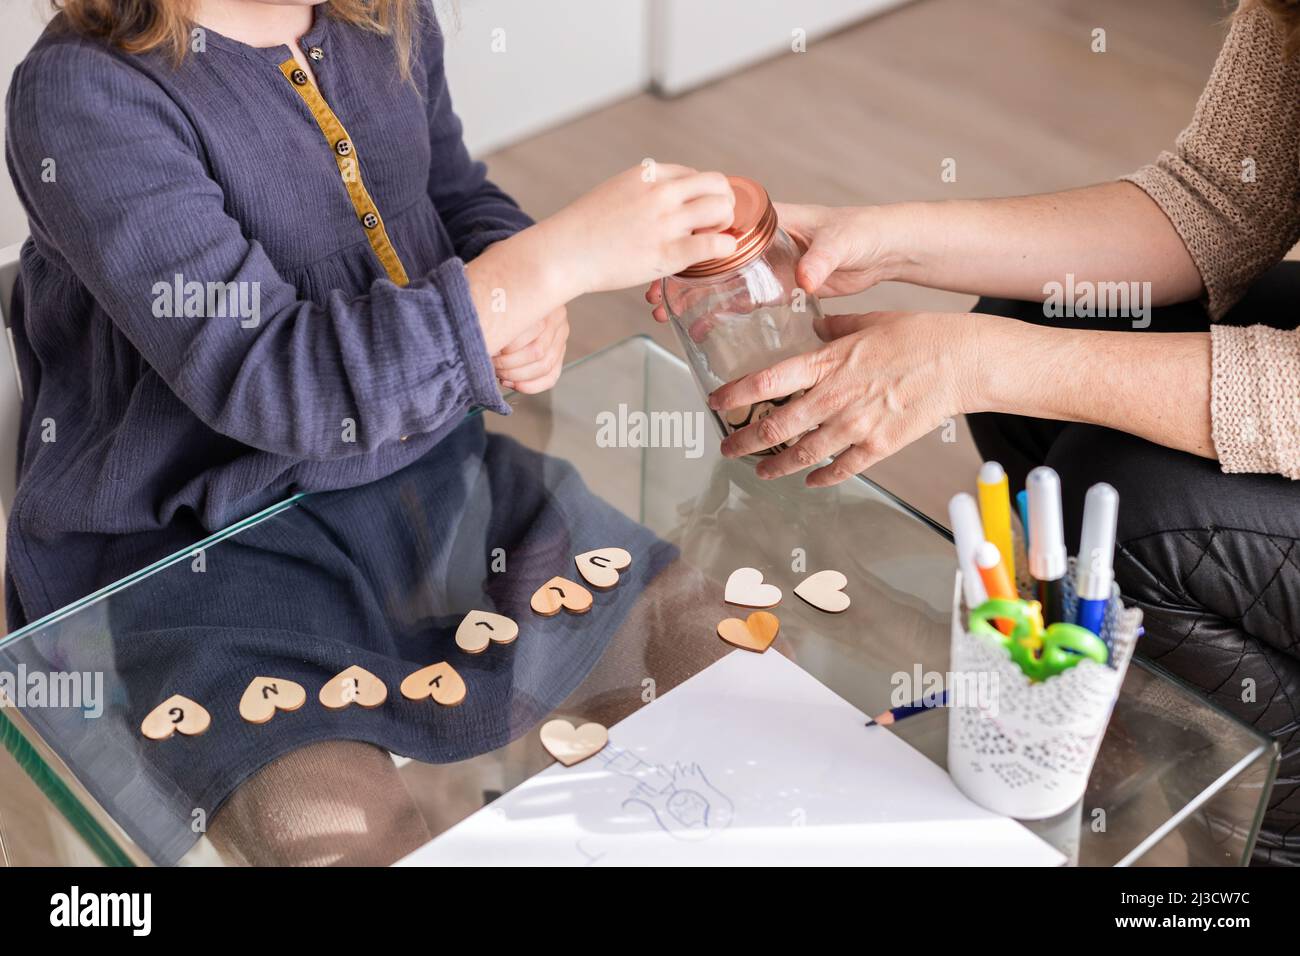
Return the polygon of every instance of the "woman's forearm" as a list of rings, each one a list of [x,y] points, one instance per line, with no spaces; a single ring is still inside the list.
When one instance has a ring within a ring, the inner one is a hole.
[[[1143,191],[1128,182],[1112,182],[1057,193],[998,199],[903,203],[873,210],[884,221],[877,224],[894,248],[892,276],[895,280],[963,293],[1029,300],[1043,300],[1045,283],[1064,283],[1070,273],[1076,282],[1150,282],[1151,306],[1191,300],[1203,292],[1200,275],[1184,244],[1163,212]]]
[[[972,339],[978,352],[975,392],[969,410],[1002,412],[1056,420],[1084,422],[1124,431],[1164,446],[1216,459],[1211,433],[1210,405],[1211,345],[1209,333],[1169,333],[1138,335],[1126,332],[1086,331],[1037,326],[1010,319],[979,315],[970,318],[980,325]]]

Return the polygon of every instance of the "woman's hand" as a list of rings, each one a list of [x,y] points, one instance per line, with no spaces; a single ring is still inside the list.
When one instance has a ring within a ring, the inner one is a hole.
[[[1004,320],[985,315],[928,313],[872,313],[826,317],[831,340],[822,348],[786,360],[722,386],[709,396],[710,408],[721,411],[779,399],[805,389],[805,394],[773,410],[768,416],[733,433],[721,445],[726,458],[759,452],[785,441],[795,444],[757,466],[761,478],[776,478],[805,469],[835,455],[834,462],[809,474],[808,486],[831,486],[863,471],[939,426],[947,417],[981,409],[980,382],[981,346]]]
[[[837,207],[775,203],[778,221],[804,253],[796,267],[796,278],[801,288],[820,297],[831,297],[855,294],[896,276],[900,256],[894,252],[899,225],[890,207]]]
[[[570,331],[566,308],[562,306],[544,317],[540,323],[524,332],[493,358],[493,365],[502,386],[526,394],[535,394],[553,387],[561,374],[568,336]]]
[[[548,235],[550,249],[574,285],[573,295],[637,286],[679,271],[696,262],[730,254],[735,248],[735,237],[719,232],[732,224],[735,197],[725,176],[717,172],[698,172],[685,166],[654,164],[630,168],[597,187],[539,225]]]
[[[905,258],[897,249],[906,217],[899,214],[901,207],[831,207],[775,203],[779,223],[804,253],[796,267],[796,279],[800,287],[820,297],[844,296],[863,291],[882,281],[897,278],[900,265]],[[668,317],[662,302],[662,283],[654,281],[644,293],[655,321],[668,322]]]

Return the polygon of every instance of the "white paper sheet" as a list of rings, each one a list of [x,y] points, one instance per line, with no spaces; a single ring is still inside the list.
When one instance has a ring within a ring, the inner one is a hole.
[[[1019,824],[978,807],[959,792],[945,771],[885,728],[864,726],[866,716],[779,653],[736,650],[610,729],[610,743],[597,755],[569,769],[556,764],[523,783],[401,861],[401,865],[958,865],[1060,865],[1065,857]]]

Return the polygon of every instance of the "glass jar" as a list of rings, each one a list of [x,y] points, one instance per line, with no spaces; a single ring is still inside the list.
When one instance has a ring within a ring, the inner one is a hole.
[[[777,223],[776,213],[764,188],[744,177],[728,177],[736,198],[734,220],[727,232],[737,237],[737,249],[728,257],[703,261],[662,280],[663,304],[679,338],[695,378],[706,395],[725,383],[823,345],[817,333],[823,315],[816,297],[797,287],[794,271],[801,252]],[[803,392],[712,415],[722,436],[761,419]],[[774,454],[788,445],[784,443],[759,454]]]

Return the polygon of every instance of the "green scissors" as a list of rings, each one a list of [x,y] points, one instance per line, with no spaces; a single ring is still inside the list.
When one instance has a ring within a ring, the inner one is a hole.
[[[970,612],[970,629],[972,633],[992,638],[1007,648],[1012,659],[1032,681],[1042,681],[1072,667],[1085,657],[1101,664],[1107,664],[1109,654],[1105,643],[1089,630],[1075,624],[1056,622],[1041,630],[1041,610],[1038,603],[1019,599],[991,598]],[[999,619],[1010,621],[1013,627],[1010,635],[1003,634],[992,622]]]

